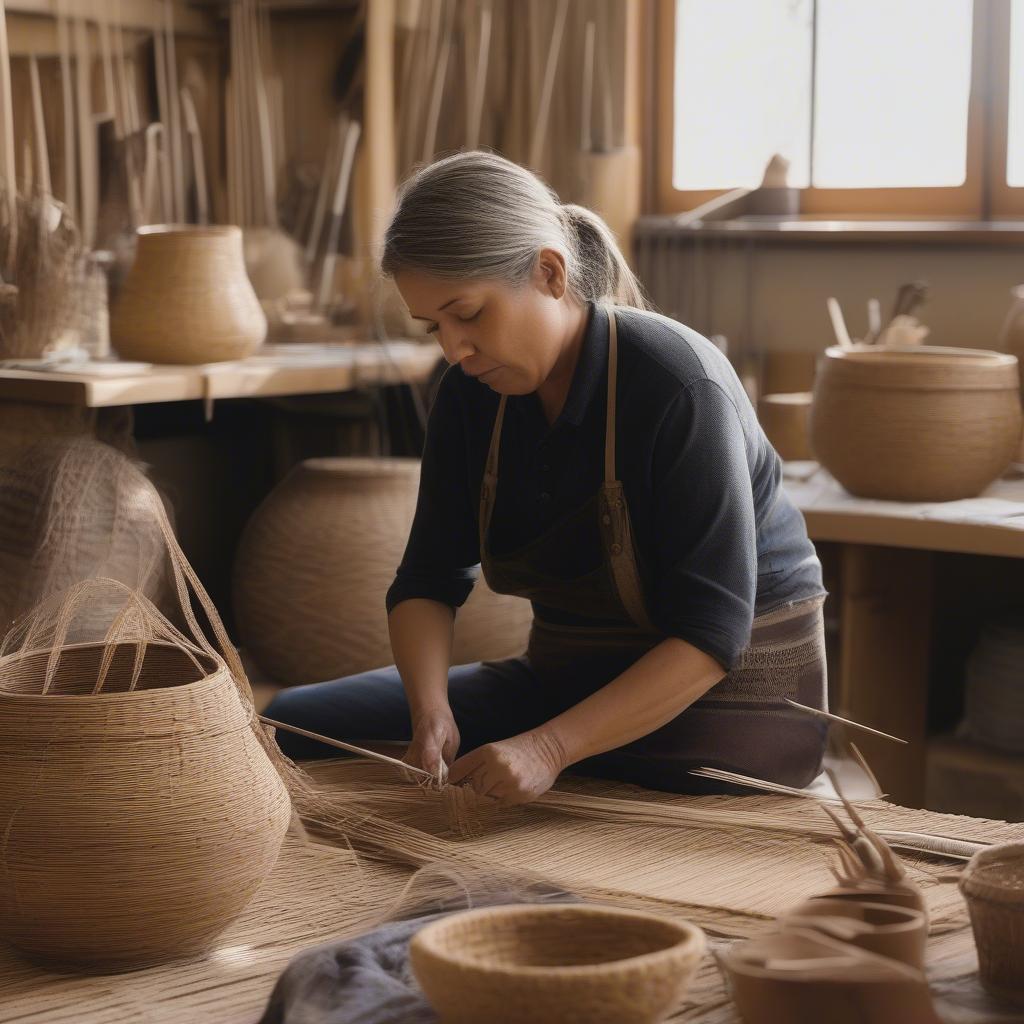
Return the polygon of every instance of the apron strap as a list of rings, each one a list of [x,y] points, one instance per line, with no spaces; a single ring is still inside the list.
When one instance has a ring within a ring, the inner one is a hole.
[[[507,395],[501,395],[492,432],[481,485],[479,521],[480,545],[481,558],[484,550],[484,544],[494,507],[496,491],[501,432],[507,399]]]
[[[606,425],[605,452],[605,482],[610,485],[616,481],[616,395],[617,373],[617,327],[613,306],[605,306],[609,324]]]

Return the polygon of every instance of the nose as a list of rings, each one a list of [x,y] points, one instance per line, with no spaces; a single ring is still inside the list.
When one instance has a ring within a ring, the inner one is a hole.
[[[451,366],[459,363],[466,357],[475,351],[474,347],[467,341],[438,331],[438,338],[445,359]]]

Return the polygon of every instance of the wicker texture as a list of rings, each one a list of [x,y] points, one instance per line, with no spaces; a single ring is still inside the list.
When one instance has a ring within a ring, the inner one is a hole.
[[[918,346],[911,348],[859,346],[852,349],[828,348],[815,381],[810,421],[811,446],[815,456],[851,493],[862,497],[909,501],[944,501],[976,496],[1008,467],[1014,456],[1021,433],[1018,363],[1012,355],[986,351]]]
[[[234,603],[242,642],[264,671],[287,684],[302,684],[346,676],[393,663],[384,598],[402,556],[415,509],[419,477],[418,459],[311,459],[295,468],[253,515],[241,538],[235,570]],[[456,618],[453,664],[516,656],[524,652],[532,614],[528,601],[492,593],[481,578]]]
[[[243,910],[274,865],[292,814],[288,791],[253,727],[250,711],[224,661],[186,641],[143,597],[110,580],[86,582],[42,605],[7,637],[0,665],[0,830],[0,935],[30,958],[63,967],[111,970],[139,967],[201,952]],[[65,644],[76,607],[88,607],[94,597],[109,605],[109,590],[121,592],[123,608],[110,626],[109,643]]]
[[[528,1021],[538,1024],[644,1024],[661,1020],[678,1005],[705,952],[705,940],[700,928],[657,915],[588,905],[563,906],[511,906],[481,909],[450,916],[423,928],[410,945],[411,962],[418,981],[445,1024],[501,1024]]]
[[[975,854],[960,877],[960,888],[967,902],[978,953],[980,977],[985,987],[1000,996],[1024,1006],[1024,843],[1018,842],[994,846]]]
[[[111,315],[111,339],[121,358],[172,364],[196,364],[244,358],[254,351],[266,337],[267,321],[244,268],[241,230],[233,226],[200,227],[159,225],[139,228],[137,255]]]

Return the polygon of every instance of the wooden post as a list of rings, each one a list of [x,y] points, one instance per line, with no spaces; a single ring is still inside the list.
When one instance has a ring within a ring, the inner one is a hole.
[[[930,640],[933,585],[932,553],[925,551],[852,544],[843,546],[841,563],[840,714],[908,740],[908,746],[857,733],[856,741],[886,792],[894,802],[911,807],[922,807],[924,799]]]

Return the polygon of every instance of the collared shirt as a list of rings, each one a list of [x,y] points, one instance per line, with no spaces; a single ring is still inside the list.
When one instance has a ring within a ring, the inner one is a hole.
[[[732,366],[712,343],[688,328],[655,313],[618,309],[617,474],[625,489],[650,617],[659,630],[695,645],[728,669],[734,666],[749,640],[754,615],[823,593],[820,565],[801,516],[781,488],[781,461],[765,436]],[[501,440],[497,491],[490,536],[495,554],[511,553],[575,511],[596,493],[603,479],[608,347],[607,313],[593,305],[565,405],[556,421],[549,426],[536,393],[509,397]],[[478,508],[481,479],[500,395],[454,366],[444,376],[428,424],[417,509],[405,554],[387,596],[387,610],[409,598],[430,598],[457,608],[467,599],[479,569]],[[565,578],[595,569],[602,556],[597,521],[559,554],[551,573]],[[546,620],[591,624],[587,619],[536,608]]]

